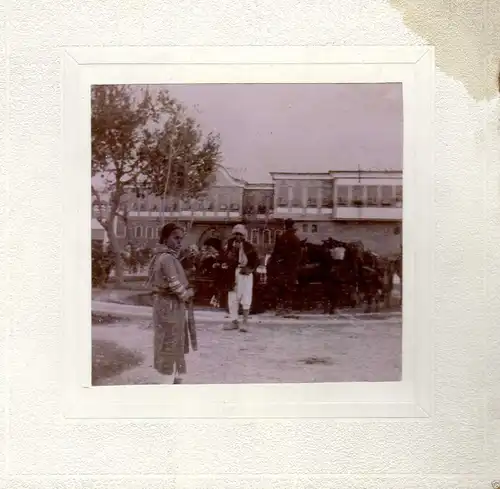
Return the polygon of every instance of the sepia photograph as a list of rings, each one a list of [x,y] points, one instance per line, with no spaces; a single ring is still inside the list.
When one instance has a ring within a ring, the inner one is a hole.
[[[403,83],[336,83],[200,84],[100,85],[91,86],[91,165],[92,385],[229,384],[364,382],[401,381],[402,359],[403,113]]]

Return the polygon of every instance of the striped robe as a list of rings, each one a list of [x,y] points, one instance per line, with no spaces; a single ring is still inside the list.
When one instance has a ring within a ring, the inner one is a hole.
[[[174,251],[163,246],[156,250],[150,266],[148,283],[151,287],[154,294],[153,309],[154,341],[154,368],[162,374],[169,375],[176,373],[182,374],[187,372],[185,354],[189,347],[186,316],[187,308],[186,303],[188,284],[185,272]]]

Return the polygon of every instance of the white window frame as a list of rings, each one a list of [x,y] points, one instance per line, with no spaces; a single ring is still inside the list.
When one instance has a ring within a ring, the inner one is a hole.
[[[349,201],[350,191],[349,186],[344,184],[339,184],[336,188],[336,196],[335,201],[337,206],[339,206],[344,207],[349,205]],[[340,192],[341,189],[346,192],[345,196],[341,195]]]

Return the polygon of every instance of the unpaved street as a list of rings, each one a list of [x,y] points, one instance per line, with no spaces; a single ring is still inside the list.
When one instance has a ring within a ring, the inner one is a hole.
[[[252,318],[251,332],[222,331],[223,316],[200,315],[197,323],[199,350],[187,356],[188,373],[185,377],[185,383],[219,384],[242,383],[348,382],[357,381],[400,381],[401,369],[401,315],[397,313],[365,315],[344,315],[334,318],[319,316],[302,317],[299,321],[265,316]],[[100,385],[146,384],[154,382],[155,373],[152,367],[152,330],[147,328],[150,320],[131,315],[129,321],[106,325],[92,326],[92,339],[112,341],[119,346],[140,353],[145,359],[143,363],[116,376],[99,381]]]

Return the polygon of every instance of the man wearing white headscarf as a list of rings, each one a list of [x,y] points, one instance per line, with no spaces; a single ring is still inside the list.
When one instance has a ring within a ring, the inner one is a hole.
[[[253,284],[253,275],[259,263],[258,255],[252,244],[247,240],[248,234],[244,225],[238,224],[232,229],[232,236],[228,241],[223,253],[222,267],[224,271],[225,280],[222,287],[228,291],[228,306],[231,322],[223,328],[226,330],[238,330],[242,332],[248,332],[248,321],[250,309],[252,304]],[[243,321],[241,326],[239,320],[239,306],[241,305],[243,312]]]

